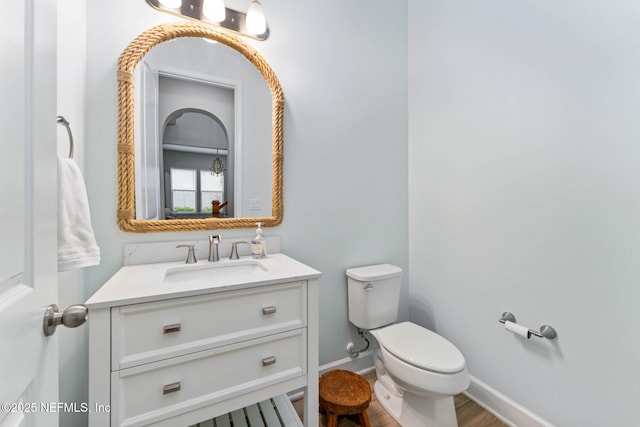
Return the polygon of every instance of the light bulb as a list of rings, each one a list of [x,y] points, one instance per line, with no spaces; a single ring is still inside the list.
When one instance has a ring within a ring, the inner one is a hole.
[[[221,22],[225,20],[226,12],[224,2],[224,0],[204,0],[203,9],[203,13],[210,21],[217,22]]]
[[[177,8],[181,7],[182,1],[183,0],[159,0],[160,3],[164,6],[168,8]]]
[[[253,0],[249,6],[246,16],[246,27],[247,31],[253,34],[258,35],[263,34],[266,30],[266,22],[262,6],[257,0]]]

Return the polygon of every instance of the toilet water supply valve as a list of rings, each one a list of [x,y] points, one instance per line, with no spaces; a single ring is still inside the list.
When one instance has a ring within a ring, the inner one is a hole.
[[[355,348],[355,344],[351,342],[349,343],[348,344],[346,349],[349,354],[352,358],[356,358],[359,357],[360,353],[365,351],[370,347],[370,343],[368,339],[366,338],[367,332],[359,328],[358,329],[358,335],[363,339],[366,341],[366,346],[362,349],[359,350]]]

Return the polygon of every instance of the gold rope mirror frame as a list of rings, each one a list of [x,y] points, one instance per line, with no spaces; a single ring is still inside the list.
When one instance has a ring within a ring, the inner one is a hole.
[[[253,228],[256,222],[262,222],[263,226],[272,227],[281,224],[283,215],[283,196],[282,192],[283,174],[283,122],[284,98],[282,89],[277,77],[269,65],[256,50],[235,36],[217,30],[204,24],[185,22],[186,23],[161,24],[142,33],[131,42],[119,57],[117,75],[118,87],[118,201],[117,222],[121,230],[128,232],[161,232],[243,228]],[[270,87],[272,98],[272,217],[174,219],[160,220],[135,220],[134,108],[134,68],[151,49],[162,42],[181,37],[195,37],[211,39],[229,46],[242,54],[249,62],[255,66]]]

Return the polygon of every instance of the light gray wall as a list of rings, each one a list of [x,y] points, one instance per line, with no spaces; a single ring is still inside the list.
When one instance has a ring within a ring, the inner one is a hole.
[[[285,94],[284,221],[280,227],[265,229],[265,235],[281,235],[283,251],[324,273],[320,283],[320,363],[324,364],[347,357],[345,345],[356,337],[355,330],[348,325],[345,270],[350,267],[389,261],[407,270],[407,46],[406,33],[407,11],[405,2],[365,1],[288,2],[265,0],[263,4],[271,30],[271,37],[265,42],[251,42],[270,64],[278,76]],[[130,242],[149,242],[188,239],[205,240],[208,232],[137,234],[120,232],[116,224],[117,184],[116,170],[117,116],[116,63],[120,53],[133,38],[149,27],[174,19],[152,9],[143,1],[117,0],[106,2],[90,0],[87,5],[87,52],[86,177],[96,236],[102,251],[102,265],[86,270],[85,293],[88,297],[122,266],[123,244]],[[222,230],[222,238],[250,237],[254,230]],[[408,318],[406,280],[403,295],[402,318]]]
[[[69,121],[74,140],[74,159],[81,169],[85,170],[84,131],[85,105],[85,63],[86,57],[85,38],[77,35],[85,33],[85,2],[81,0],[70,0],[57,3],[58,20],[57,97],[57,114],[63,116]],[[64,402],[87,402],[88,384],[87,380],[88,358],[88,327],[74,329],[60,328],[56,331],[60,341],[59,364],[59,401]],[[83,271],[76,270],[58,274],[58,306],[63,309],[70,305],[81,303],[85,300],[83,281]],[[59,418],[60,427],[87,427],[87,415],[62,411]],[[69,155],[69,139],[64,126],[58,126],[58,154],[64,157]]]
[[[471,375],[558,426],[625,426],[637,419],[637,401],[640,396],[640,317],[637,305],[640,300],[640,143],[640,55],[640,5],[635,0],[615,0],[606,2],[474,1],[444,2],[409,0],[409,201],[411,318],[438,331],[457,345],[466,357]],[[505,331],[497,321],[504,310],[512,310],[519,322],[536,329],[545,322],[557,328],[557,341],[524,340]]]

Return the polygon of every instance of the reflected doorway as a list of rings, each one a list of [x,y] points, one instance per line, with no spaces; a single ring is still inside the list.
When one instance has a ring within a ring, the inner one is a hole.
[[[233,203],[228,202],[233,199],[233,190],[227,177],[230,173],[229,150],[230,143],[228,133],[222,121],[215,115],[207,111],[187,108],[175,111],[169,115],[165,124],[162,139],[163,154],[162,152],[164,191],[164,209],[166,218],[176,218],[233,217]]]

